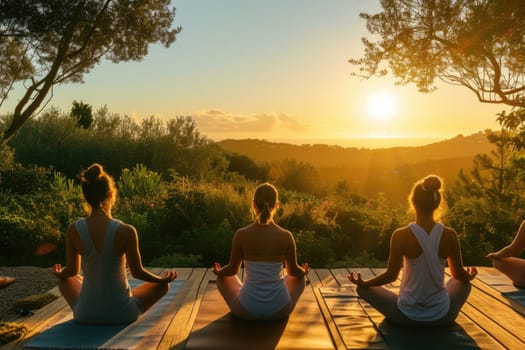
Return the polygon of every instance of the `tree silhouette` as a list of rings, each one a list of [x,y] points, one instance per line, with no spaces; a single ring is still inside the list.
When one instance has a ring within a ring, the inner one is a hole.
[[[94,119],[93,117],[92,106],[88,104],[83,103],[82,101],[78,102],[73,100],[73,105],[70,113],[72,117],[74,117],[77,121],[77,126],[83,127],[84,129],[88,129],[92,124]]]
[[[130,2],[125,0],[5,0],[0,2],[0,105],[4,102],[16,84],[24,87],[25,91],[16,106],[9,123],[1,138],[2,142],[8,142],[24,123],[39,110],[52,93],[52,89],[55,85],[71,82],[81,82],[84,74],[88,72],[104,57],[116,63],[123,61],[140,61],[148,52],[148,46],[152,43],[160,43],[167,47],[175,41],[176,34],[180,32],[181,28],[171,28],[176,9],[169,7],[170,0],[143,0]]]
[[[525,7],[521,0],[483,0],[475,1],[453,0],[380,0],[384,11],[373,15],[364,13],[359,15],[366,20],[366,27],[371,34],[380,38],[375,42],[366,38],[362,39],[366,50],[363,58],[349,60],[360,68],[356,75],[366,78],[385,75],[389,70],[397,79],[398,84],[415,83],[421,92],[432,92],[436,87],[434,83],[437,78],[447,83],[466,87],[474,93],[481,102],[490,103],[499,103],[515,107],[525,107]]]

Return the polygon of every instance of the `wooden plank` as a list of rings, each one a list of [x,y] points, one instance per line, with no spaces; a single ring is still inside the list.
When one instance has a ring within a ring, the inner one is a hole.
[[[336,349],[339,350],[345,350],[346,348],[343,340],[335,322],[331,315],[327,305],[324,300],[321,294],[320,289],[322,287],[322,283],[314,269],[308,274],[308,279],[312,288],[317,302],[320,310],[322,314],[331,336]]]
[[[329,269],[315,269],[315,271],[314,271],[317,275],[319,279],[323,286],[328,287],[338,287],[339,285],[337,281],[331,273]]]
[[[384,317],[364,301],[359,302],[355,295],[355,287],[345,278],[348,271],[360,271],[364,279],[370,278],[384,269],[350,268],[348,269],[312,269],[307,277],[307,287],[314,298],[308,302],[315,302],[322,317],[317,319],[324,323],[331,340],[336,349],[358,348],[377,349],[400,349],[407,346],[422,346],[422,343],[408,341],[415,336],[402,328],[389,325],[384,322]],[[447,332],[416,332],[417,339],[424,335],[426,350],[442,346],[467,342],[467,348],[473,344],[480,349],[525,348],[525,343],[522,339],[525,326],[525,308],[502,295],[495,287],[476,278],[472,283],[472,292],[456,321],[457,325],[452,328],[447,328]],[[209,281],[215,280],[215,275],[207,268],[173,268],[177,271],[179,280],[187,280],[173,301],[177,306],[168,326],[158,345],[157,350],[184,349],[187,340],[201,304],[205,289]],[[24,338],[1,347],[2,350],[21,349],[32,336],[50,327],[71,311],[64,299],[61,297],[28,317],[18,318],[16,322],[24,322],[30,326],[31,332]],[[280,346],[284,348],[292,346],[292,338],[301,336],[303,330],[291,328]],[[498,274],[498,271],[492,268],[477,268],[483,273]],[[399,280],[388,287],[394,290],[399,290]],[[153,272],[162,273],[163,269],[152,268]],[[60,295],[56,287],[49,292]]]
[[[341,287],[339,288],[322,288],[321,293],[329,311],[331,317],[337,328],[339,335],[343,340],[346,349],[388,349],[382,337],[377,331],[373,324],[370,320],[369,316],[357,298],[353,289]]]
[[[330,269],[331,272],[340,287],[346,287],[353,286],[353,285],[350,281],[347,276],[349,272],[347,269],[343,268],[338,268],[334,269]]]
[[[502,292],[508,292],[515,291],[519,290],[512,285],[512,281],[505,276],[500,272],[494,268],[480,267],[478,269],[479,273],[477,278],[472,281],[472,284],[477,288],[488,294],[496,299],[500,302],[510,307],[515,311],[525,316],[525,306],[505,296]],[[506,285],[494,285],[490,279],[483,279],[479,274],[499,275],[508,280]]]
[[[278,321],[243,321],[231,316],[229,309],[214,283],[209,283],[185,349],[226,349],[230,350],[239,349],[280,349],[285,350],[334,349],[332,339],[324,321],[310,284],[304,291],[291,315],[286,319]]]
[[[338,283],[327,283],[325,287],[320,288],[320,292],[323,302],[328,313],[329,323],[335,324],[336,334],[331,326],[331,332],[341,339],[344,349],[387,349],[386,344],[373,325],[364,309],[359,302],[354,286],[347,278],[349,271],[360,272],[366,278],[373,276],[372,272],[367,268],[351,268],[347,269],[330,269],[331,274]]]
[[[183,286],[183,288],[187,286],[188,290],[184,290],[184,299],[180,301],[181,305],[179,310],[174,316],[164,336],[159,343],[158,350],[177,349],[184,349],[187,340],[191,330],[200,305],[203,294],[206,286],[213,274],[208,268],[197,268],[192,270],[191,274],[187,279],[188,284]]]
[[[512,349],[525,348],[525,343],[523,340],[523,329],[525,329],[525,318],[518,312],[513,309],[508,303],[504,303],[501,298],[493,293],[486,293],[485,288],[478,288],[481,282],[474,280],[472,283],[472,290],[467,300],[462,309],[464,314],[493,338],[507,348]],[[450,272],[447,268],[446,272],[450,277]]]

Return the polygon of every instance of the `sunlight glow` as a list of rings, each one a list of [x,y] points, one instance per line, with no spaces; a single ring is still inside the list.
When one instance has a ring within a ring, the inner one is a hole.
[[[391,119],[397,114],[398,108],[398,102],[395,96],[390,93],[386,92],[376,92],[370,96],[367,100],[366,107],[367,116],[372,119],[376,121],[386,121]]]

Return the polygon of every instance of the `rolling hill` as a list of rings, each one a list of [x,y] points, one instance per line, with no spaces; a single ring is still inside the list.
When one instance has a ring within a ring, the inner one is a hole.
[[[405,200],[408,192],[415,181],[430,173],[434,173],[443,177],[449,186],[455,182],[461,168],[468,172],[472,168],[474,155],[490,153],[493,147],[488,141],[486,136],[489,131],[484,131],[467,136],[459,135],[450,139],[422,146],[412,147],[398,147],[378,149],[357,148],[353,147],[347,148],[338,146],[318,144],[308,144],[298,145],[283,143],[275,143],[263,140],[251,139],[234,140],[230,139],[217,142],[224,150],[248,156],[258,162],[270,163],[290,159],[313,165],[319,173],[323,184],[327,186],[335,186],[338,182],[346,181],[350,189],[359,194],[368,196],[383,192],[393,200]]]

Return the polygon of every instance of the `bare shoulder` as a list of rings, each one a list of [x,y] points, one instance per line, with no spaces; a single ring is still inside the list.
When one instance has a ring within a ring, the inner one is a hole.
[[[74,222],[69,224],[66,230],[66,236],[68,236],[76,240],[76,239],[80,239],[80,236],[78,231],[76,227],[76,223]]]
[[[123,238],[126,238],[133,237],[137,236],[137,231],[135,227],[129,224],[122,222],[121,223],[116,232],[117,235]]]
[[[409,226],[405,226],[395,230],[392,235],[392,240],[396,239],[406,239],[406,237],[411,237],[413,236]]]
[[[289,230],[282,227],[276,223],[274,221],[273,225],[275,230],[276,231],[285,235],[289,236],[293,236],[292,232]]]
[[[455,245],[458,239],[458,235],[456,231],[452,228],[447,226],[445,226],[443,230],[442,237],[442,242],[444,239],[444,243],[446,243],[448,247],[449,246]]]
[[[241,236],[253,231],[254,229],[254,224],[250,224],[236,230],[236,231],[234,234],[234,235],[239,236]]]
[[[448,239],[457,239],[457,233],[453,228],[446,226],[444,226],[443,233],[443,237],[447,238]]]
[[[73,222],[69,224],[66,231],[68,233],[72,232],[77,233],[76,225],[75,222]]]

